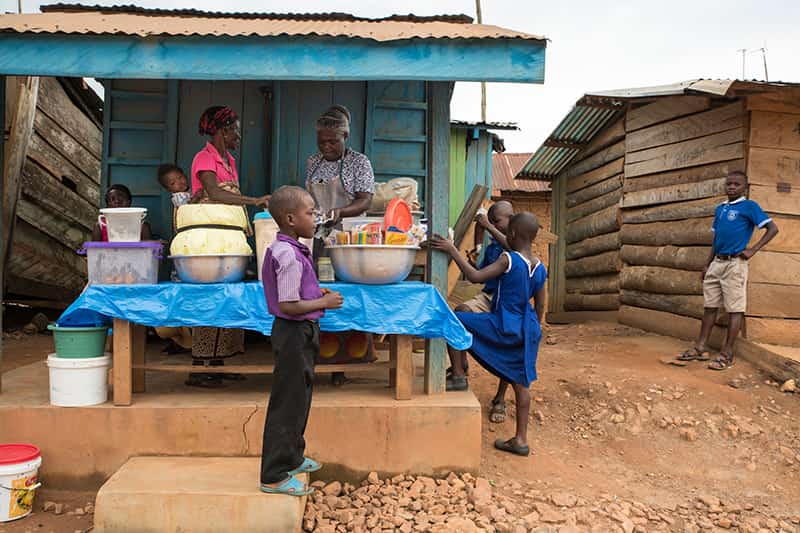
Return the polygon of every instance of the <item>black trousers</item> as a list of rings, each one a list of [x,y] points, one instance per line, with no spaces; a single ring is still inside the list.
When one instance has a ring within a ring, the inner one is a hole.
[[[314,374],[314,361],[319,352],[319,327],[316,322],[306,321],[294,321],[276,318],[272,330],[271,341],[275,359],[272,390],[269,401],[263,436],[261,471],[261,483],[275,483],[286,479],[288,472],[300,466],[304,459],[305,443],[304,434],[311,405]]]

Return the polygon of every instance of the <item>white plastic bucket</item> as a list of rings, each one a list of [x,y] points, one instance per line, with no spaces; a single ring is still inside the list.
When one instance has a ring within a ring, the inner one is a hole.
[[[111,354],[100,357],[79,359],[58,358],[55,354],[50,354],[47,360],[50,379],[50,403],[56,406],[69,407],[88,406],[106,403],[108,395],[108,370],[111,365]]]
[[[32,445],[20,444],[0,445],[0,523],[23,518],[32,512],[35,490],[41,485],[38,481],[38,469],[42,462],[41,456],[38,448]]]
[[[147,212],[147,208],[129,207],[127,208],[108,208],[100,209],[100,214],[98,217],[98,222],[101,226],[105,225],[107,229],[108,239],[109,242],[137,242],[141,240],[141,230],[142,224]]]

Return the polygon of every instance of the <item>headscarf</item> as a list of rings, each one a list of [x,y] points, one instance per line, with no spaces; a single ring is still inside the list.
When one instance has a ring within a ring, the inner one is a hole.
[[[343,135],[349,135],[350,129],[350,124],[351,116],[349,111],[345,106],[339,105],[333,105],[320,116],[316,123],[316,127],[317,131],[324,129],[332,130]]]
[[[199,134],[213,136],[218,130],[231,125],[240,119],[234,110],[226,106],[213,106],[206,109],[202,115],[199,122]]]

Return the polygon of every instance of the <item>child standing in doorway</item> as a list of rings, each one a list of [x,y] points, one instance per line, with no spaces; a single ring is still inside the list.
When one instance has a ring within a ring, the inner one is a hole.
[[[530,452],[527,440],[527,427],[530,405],[529,385],[537,378],[536,361],[541,333],[540,322],[543,312],[546,268],[532,253],[532,243],[540,227],[534,214],[523,212],[513,216],[508,225],[507,240],[510,250],[505,252],[492,264],[477,271],[460,253],[452,242],[437,236],[432,241],[432,246],[450,254],[470,282],[479,283],[498,278],[498,286],[492,300],[491,311],[484,313],[456,313],[459,319],[473,336],[473,343],[469,352],[485,369],[513,387],[516,401],[516,434],[508,440],[498,439],[494,448],[526,457]],[[460,352],[448,347],[453,365],[453,376],[464,376],[463,367],[456,363],[463,357]],[[535,302],[535,311],[529,303],[532,297]]]
[[[270,210],[280,229],[275,241],[265,253],[262,270],[263,285],[269,312],[276,318],[270,336],[275,359],[273,387],[270,396],[263,437],[261,469],[261,488],[263,492],[299,496],[310,494],[313,490],[296,478],[298,474],[320,470],[321,464],[304,456],[305,446],[304,434],[311,404],[314,375],[314,362],[320,350],[318,321],[327,309],[339,309],[343,302],[341,294],[320,288],[315,272],[310,249],[299,242],[299,238],[313,238],[316,228],[314,214],[315,201],[308,192],[297,186],[282,186],[273,194],[270,203]]]
[[[778,234],[778,227],[756,202],[746,198],[747,186],[747,175],[738,171],[729,173],[724,183],[728,200],[716,208],[712,228],[715,237],[707,263],[702,273],[704,300],[704,313],[699,337],[693,346],[676,357],[681,361],[709,361],[708,343],[719,308],[724,306],[729,315],[727,334],[718,357],[708,365],[711,370],[723,371],[734,365],[733,346],[740,331],[746,309],[748,261]],[[765,228],[765,232],[755,245],[748,247],[755,228]]]
[[[131,207],[132,203],[132,196],[131,192],[127,186],[120,184],[113,184],[108,189],[105,196],[106,206],[109,208],[122,208]],[[100,225],[99,220],[93,229],[92,238],[95,241],[108,241],[108,237],[106,227]],[[141,228],[140,240],[144,241],[151,240],[151,228],[149,222],[143,221]]]

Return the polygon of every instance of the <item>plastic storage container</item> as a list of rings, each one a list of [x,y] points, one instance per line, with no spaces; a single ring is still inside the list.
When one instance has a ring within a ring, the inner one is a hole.
[[[56,406],[69,407],[88,406],[106,403],[108,395],[108,370],[111,365],[111,355],[86,359],[65,359],[52,354],[47,359],[50,382],[50,403]]]
[[[254,220],[254,226],[257,251],[257,267],[258,279],[262,281],[262,267],[264,255],[268,247],[275,241],[279,228],[276,222],[268,211],[256,213]]]
[[[147,208],[130,207],[126,208],[108,208],[100,209],[100,214],[98,217],[98,222],[101,226],[106,225],[108,237],[109,242],[139,242],[141,239],[141,227],[147,212]]]
[[[102,356],[104,352],[108,329],[108,326],[94,327],[64,327],[52,324],[47,327],[53,334],[56,352],[57,356],[63,358],[90,358]]]
[[[36,446],[25,444],[0,444],[0,523],[22,518],[32,513],[35,491],[40,485],[38,478],[38,470],[42,462],[40,451]]]
[[[92,241],[84,243],[82,251],[87,255],[88,263],[88,280],[90,284],[156,284],[158,280],[159,263],[162,251],[162,245],[159,241],[127,242],[101,242]]]

